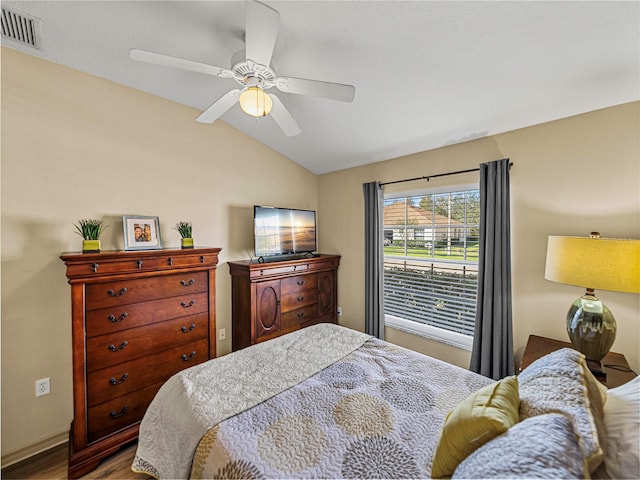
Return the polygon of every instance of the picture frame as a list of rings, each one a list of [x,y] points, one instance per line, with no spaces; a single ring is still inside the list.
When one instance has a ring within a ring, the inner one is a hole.
[[[162,245],[159,220],[159,216],[123,215],[124,246],[125,250],[146,250],[161,249]]]

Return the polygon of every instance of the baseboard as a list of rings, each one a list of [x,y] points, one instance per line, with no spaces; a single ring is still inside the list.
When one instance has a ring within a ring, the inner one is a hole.
[[[41,440],[15,450],[2,454],[1,459],[1,466],[4,468],[24,460],[69,441],[69,430],[50,436]]]

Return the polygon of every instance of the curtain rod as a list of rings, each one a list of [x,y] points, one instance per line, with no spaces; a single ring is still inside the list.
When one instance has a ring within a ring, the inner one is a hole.
[[[434,178],[465,173],[475,172],[480,170],[479,166],[478,168],[457,171],[438,174],[426,176],[418,177],[381,183],[379,184],[382,186],[392,184],[402,183],[407,182],[420,180],[424,180],[428,181],[432,178]],[[509,162],[509,169],[514,165],[513,162]]]

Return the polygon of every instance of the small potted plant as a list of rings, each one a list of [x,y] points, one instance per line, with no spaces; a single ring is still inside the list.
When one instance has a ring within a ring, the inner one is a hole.
[[[192,226],[191,222],[178,222],[175,227],[180,234],[181,238],[181,248],[194,248],[194,241],[192,235]]]
[[[100,252],[101,245],[99,238],[105,228],[102,220],[94,219],[80,219],[76,225],[74,225],[77,231],[76,233],[83,238],[83,247],[82,249],[83,253],[95,253]]]

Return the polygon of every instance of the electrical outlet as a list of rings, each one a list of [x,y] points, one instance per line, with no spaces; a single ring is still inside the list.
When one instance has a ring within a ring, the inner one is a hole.
[[[226,329],[224,328],[220,329],[219,330],[219,334],[218,338],[221,342],[222,341],[226,339]]]
[[[343,307],[339,306],[337,308],[337,314],[338,316],[342,316],[343,312],[342,313],[342,308]]]
[[[35,384],[35,393],[36,397],[46,395],[50,393],[50,377],[48,377],[36,381]]]

